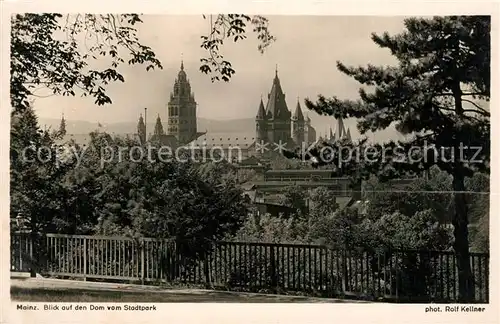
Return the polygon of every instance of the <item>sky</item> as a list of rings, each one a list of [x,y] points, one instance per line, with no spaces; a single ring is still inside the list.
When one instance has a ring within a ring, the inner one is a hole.
[[[109,86],[108,92],[114,104],[103,106],[96,106],[91,98],[53,96],[36,100],[35,109],[41,118],[60,118],[63,111],[67,120],[80,120],[106,123],[135,121],[146,106],[150,117],[159,113],[163,119],[166,115],[166,105],[182,60],[197,101],[199,117],[222,120],[255,117],[261,96],[265,98],[271,87],[276,65],[289,109],[293,111],[298,98],[316,98],[318,94],[333,95],[343,98],[357,98],[359,86],[358,82],[336,70],[336,61],[349,65],[390,65],[395,63],[389,52],[377,46],[370,38],[372,32],[381,33],[386,31],[393,35],[403,30],[403,17],[349,16],[268,16],[271,32],[277,39],[262,55],[257,49],[258,42],[255,34],[249,34],[247,39],[236,43],[225,43],[222,52],[231,63],[236,72],[230,82],[211,83],[210,77],[199,71],[200,59],[205,54],[201,48],[201,36],[207,33],[210,24],[200,16],[143,15],[143,24],[138,25],[139,40],[153,49],[163,65],[163,70],[145,71],[145,66],[121,66],[119,70],[125,77],[125,83],[116,83]],[[312,117],[316,113],[310,112],[313,122],[317,121],[317,131],[322,132],[328,117]],[[105,67],[107,61],[96,61],[92,66]]]

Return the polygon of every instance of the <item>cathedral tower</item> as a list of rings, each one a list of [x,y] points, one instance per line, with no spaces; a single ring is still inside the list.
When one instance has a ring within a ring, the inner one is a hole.
[[[59,128],[58,133],[59,136],[65,136],[67,132],[66,129],[66,121],[64,117],[64,113],[63,112]]]
[[[256,117],[256,134],[257,142],[266,141],[267,141],[267,118],[263,102],[261,98],[258,110]]]
[[[286,104],[285,95],[282,90],[277,69],[271,90],[268,96],[268,100],[266,108],[267,122],[267,138],[270,143],[288,142],[291,138],[291,114]]]
[[[158,138],[164,135],[164,131],[160,116],[159,113],[156,120],[156,122],[154,130],[154,136],[158,137]]]
[[[146,127],[142,114],[141,114],[138,122],[137,129],[137,133],[142,144],[146,143]]]
[[[294,114],[292,118],[292,128],[293,140],[295,144],[301,146],[304,141],[306,140],[305,137],[305,121],[303,113],[301,108],[299,99],[297,99],[297,103],[296,108]]]
[[[194,93],[192,93],[190,83],[184,70],[183,62],[181,62],[181,67],[174,84],[173,91],[170,95],[170,100],[168,104],[168,126],[167,131],[168,135],[174,135],[181,144],[185,144],[193,140],[197,137],[197,125],[196,110],[197,104],[194,97]]]
[[[316,132],[314,128],[313,128],[311,124],[311,120],[309,116],[306,116],[305,121],[305,130],[304,134],[305,140],[308,144],[309,145],[315,142],[316,140]]]
[[[331,141],[344,140],[352,141],[350,130],[348,127],[346,131],[343,119],[339,118],[336,123],[338,123],[336,132],[332,134],[330,139]]]

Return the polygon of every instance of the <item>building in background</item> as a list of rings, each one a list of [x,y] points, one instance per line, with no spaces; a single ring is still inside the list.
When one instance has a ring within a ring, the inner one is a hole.
[[[305,145],[310,145],[316,141],[316,130],[312,127],[310,118],[307,115],[305,118],[298,100],[293,115],[288,108],[285,95],[281,86],[281,82],[278,76],[278,71],[276,70],[272,85],[265,104],[263,98],[260,99],[255,119],[255,134],[241,133],[242,134],[229,133],[216,133],[208,132],[199,137],[190,144],[208,150],[216,150],[223,151],[225,155],[231,160],[235,160],[242,161],[252,156],[267,157],[272,154],[277,145],[283,145],[286,149],[291,149]]]

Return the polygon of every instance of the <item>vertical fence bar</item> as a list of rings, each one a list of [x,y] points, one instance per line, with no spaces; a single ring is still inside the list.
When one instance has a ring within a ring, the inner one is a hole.
[[[399,290],[403,287],[400,287],[399,280],[399,260],[398,253],[396,253],[395,268],[396,266],[395,273],[395,281],[396,285],[395,286],[395,290],[396,300],[400,301],[399,300]],[[403,253],[399,253],[401,254],[401,261],[404,257]],[[393,256],[391,254],[391,261]]]
[[[457,278],[456,279],[457,275],[456,258],[455,254],[454,253],[452,257],[453,267],[453,299],[456,300],[457,298],[457,291],[458,287]]]
[[[297,289],[296,282],[296,266],[295,257],[296,251],[295,247],[290,248],[292,249],[292,281],[293,289]]]
[[[275,255],[274,246],[271,245],[270,248],[270,253],[269,257],[270,261],[270,267],[269,271],[270,279],[270,283],[273,290],[276,291],[277,287],[276,278],[276,270]]]
[[[485,256],[485,284],[485,302],[488,303],[489,301],[489,267],[490,263],[489,260],[489,256]]]
[[[23,241],[24,241],[21,235],[20,235],[16,241],[16,245],[17,249],[19,252],[19,259],[18,257],[19,263],[19,270],[22,271],[24,270],[23,265],[23,253],[24,251],[23,244],[24,246]]]
[[[87,238],[83,238],[83,280],[86,281],[87,279]]]
[[[363,259],[364,254],[365,253],[361,252],[361,257],[359,258],[361,270],[360,277],[361,292],[363,293],[365,292],[363,288],[365,287],[365,284],[363,283],[364,275],[364,270],[363,272],[364,266],[363,268],[364,257]]]
[[[478,277],[478,278],[476,282],[478,287],[478,301],[482,301],[484,300],[483,295],[483,287],[482,285],[483,281],[482,276],[483,278],[482,260],[482,256],[477,254]]]
[[[141,255],[140,254],[141,271],[140,279],[141,277],[141,284],[144,285],[145,274],[144,273],[145,266],[144,265],[145,257],[144,250],[146,242],[146,241],[141,238],[139,242],[139,247]]]
[[[297,254],[297,263],[294,263],[294,271],[296,268],[297,274],[297,288],[295,289],[301,290],[302,288],[302,282],[303,270],[304,266],[301,264],[301,249],[299,248],[294,248]]]
[[[470,255],[469,257],[471,266],[472,278],[473,286],[472,284],[473,292],[473,297],[475,301],[476,299],[476,286],[477,278],[476,273],[475,260],[474,255]]]

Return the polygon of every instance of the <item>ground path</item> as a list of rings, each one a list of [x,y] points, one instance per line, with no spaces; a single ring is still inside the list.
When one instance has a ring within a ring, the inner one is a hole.
[[[127,284],[106,283],[40,278],[11,278],[11,295],[13,300],[26,301],[36,301],[101,302],[225,302],[232,302],[297,303],[337,303],[354,302],[351,300],[331,299],[294,296],[263,294],[193,289],[171,289],[154,286],[147,286]]]

